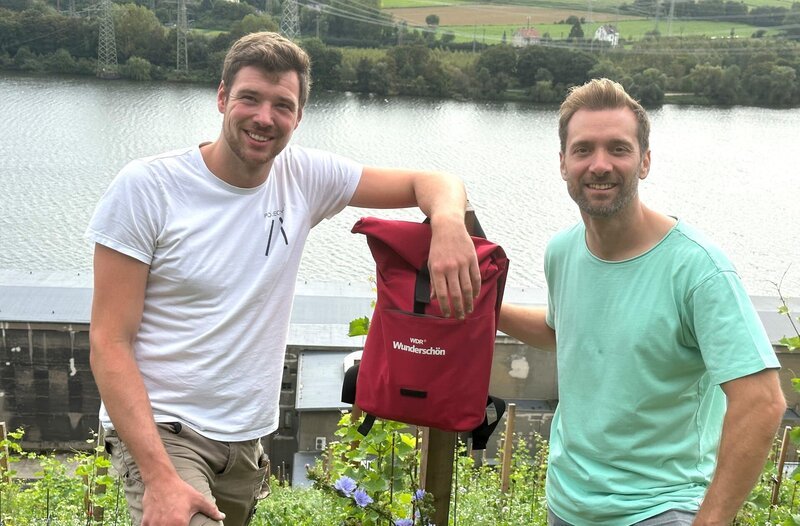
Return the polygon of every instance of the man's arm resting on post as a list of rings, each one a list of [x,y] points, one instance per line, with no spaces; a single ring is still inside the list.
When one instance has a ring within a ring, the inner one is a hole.
[[[98,244],[95,248],[94,263],[94,288],[90,330],[90,364],[102,399],[120,438],[128,447],[139,468],[145,487],[142,526],[187,526],[192,515],[201,512],[216,520],[225,518],[217,508],[200,493],[180,479],[162,444],[154,420],[149,399],[134,356],[132,345],[141,321],[149,266],[125,255]]]
[[[556,340],[555,331],[546,324],[546,307],[528,307],[504,303],[501,308],[498,329],[508,335],[513,337],[526,344],[541,350],[556,351]]]
[[[450,306],[456,317],[462,318],[473,309],[473,298],[479,294],[481,279],[474,247],[465,225],[466,195],[463,183],[454,176],[442,173],[370,167],[364,167],[359,185],[349,204],[353,206],[372,208],[397,208],[417,206],[431,219],[432,238],[429,256],[429,268],[431,275],[432,293],[436,295],[444,314],[450,316]]]
[[[727,408],[724,420],[715,473],[694,523],[695,526],[729,525],[760,476],[786,407],[785,399],[779,383],[778,370],[767,369],[757,373],[727,382],[721,386],[727,397]]]

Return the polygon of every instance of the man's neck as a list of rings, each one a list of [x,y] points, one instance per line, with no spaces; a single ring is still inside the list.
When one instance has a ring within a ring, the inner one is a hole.
[[[262,184],[267,178],[273,162],[256,165],[250,165],[243,162],[234,153],[223,139],[219,138],[215,141],[201,145],[200,151],[207,168],[219,179],[233,186],[241,188],[253,188]]]
[[[608,261],[621,261],[633,258],[647,252],[662,240],[676,223],[676,219],[654,211],[638,202],[628,210],[611,218],[597,218],[582,214],[586,230],[586,242],[589,249],[596,257]]]

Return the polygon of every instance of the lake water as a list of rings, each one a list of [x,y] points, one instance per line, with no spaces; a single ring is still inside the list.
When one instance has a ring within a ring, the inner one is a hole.
[[[91,273],[91,248],[81,236],[98,199],[118,170],[130,159],[217,138],[221,122],[213,87],[6,75],[0,75],[0,271]],[[465,180],[471,201],[489,237],[504,246],[511,259],[510,287],[544,290],[542,263],[544,246],[552,234],[580,219],[559,175],[556,108],[514,103],[466,102],[360,96],[352,94],[322,93],[313,95],[293,140],[300,145],[333,150],[369,164],[444,170],[457,174]],[[774,285],[787,271],[782,292],[800,297],[800,172],[796,155],[800,134],[800,109],[784,110],[666,106],[653,112],[651,175],[639,186],[643,201],[654,208],[686,220],[708,233],[733,259],[751,295],[775,295]],[[300,271],[300,280],[365,282],[375,271],[363,237],[348,233],[353,223],[364,215],[420,220],[418,211],[380,211],[349,209],[312,231]]]

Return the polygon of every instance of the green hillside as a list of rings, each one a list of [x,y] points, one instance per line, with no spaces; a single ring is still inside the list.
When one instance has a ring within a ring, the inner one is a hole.
[[[688,21],[674,20],[670,29],[665,21],[661,21],[658,26],[658,30],[662,36],[703,36],[713,38],[730,37],[732,30],[735,37],[748,38],[759,29],[750,25],[708,21]],[[479,43],[494,44],[502,42],[504,31],[509,44],[513,34],[521,25],[490,25],[484,26],[441,26],[439,31],[451,31],[456,35],[455,42],[471,41],[475,38]],[[635,40],[641,40],[646,34],[657,28],[653,20],[642,19],[621,21],[613,24],[618,28],[621,38],[628,41]],[[569,35],[571,26],[566,24],[535,24],[535,28],[543,35],[548,34],[554,39],[565,39]],[[586,38],[592,37],[600,23],[587,23],[582,26]],[[777,30],[768,30],[765,35],[778,34]]]

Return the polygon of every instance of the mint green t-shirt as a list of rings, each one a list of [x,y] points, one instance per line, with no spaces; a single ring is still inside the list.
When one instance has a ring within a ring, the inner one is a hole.
[[[685,223],[679,221],[663,240],[647,252],[630,260],[611,262],[600,260],[587,250],[583,223],[556,235],[548,245],[544,262],[549,292],[547,323],[556,330],[559,402],[551,428],[551,446],[546,490],[549,506],[560,518],[577,526],[625,526],[671,509],[697,510],[712,476],[725,408],[725,396],[718,384],[769,368],[780,366],[759,318],[731,263],[721,252]]]

